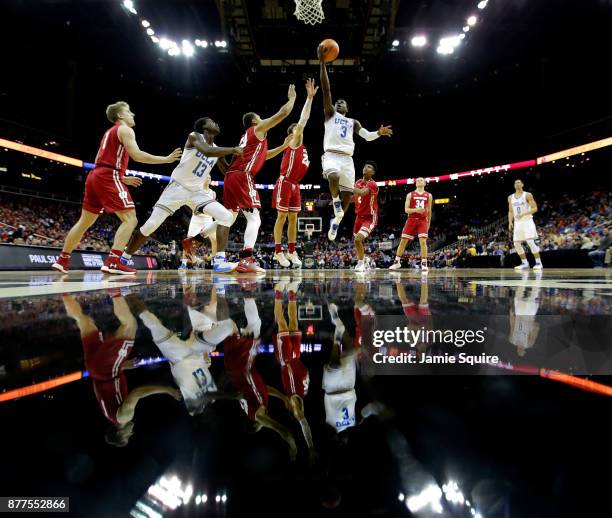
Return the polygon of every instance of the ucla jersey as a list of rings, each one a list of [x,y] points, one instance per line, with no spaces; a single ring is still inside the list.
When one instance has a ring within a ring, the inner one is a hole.
[[[335,111],[333,115],[324,124],[325,131],[324,134],[324,152],[330,151],[344,154],[352,156],[354,151],[354,142],[353,138],[354,124],[354,119],[346,117]]]
[[[208,157],[204,155],[195,148],[189,148],[185,147],[179,164],[172,173],[171,178],[185,188],[189,190],[196,191],[202,190],[202,186],[205,179],[210,175],[212,170],[216,164],[218,159],[217,157]]]
[[[530,209],[530,205],[527,201],[527,192],[523,192],[517,199],[513,193],[511,196],[511,203],[515,219],[523,214]],[[532,219],[532,215],[530,215],[528,219]]]
[[[344,392],[324,395],[324,404],[327,424],[334,428],[337,433],[341,432],[356,425],[356,419],[355,408],[357,396],[355,390],[351,390]]]

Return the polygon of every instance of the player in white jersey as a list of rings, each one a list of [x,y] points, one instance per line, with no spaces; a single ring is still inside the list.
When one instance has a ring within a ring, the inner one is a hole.
[[[522,189],[524,185],[521,179],[517,179],[514,183],[515,193],[508,196],[508,224],[509,232],[513,232],[513,238],[514,246],[521,260],[521,264],[514,269],[519,270],[528,269],[530,266],[521,242],[526,241],[535,259],[534,270],[540,270],[543,268],[538,247],[535,242],[538,237],[536,227],[532,217],[537,211],[537,205],[531,193],[526,192]]]
[[[186,270],[189,263],[194,264],[196,261],[195,252],[198,246],[202,243],[204,238],[208,238],[211,243],[211,258],[216,254],[216,234],[217,224],[213,218],[207,214],[196,214],[194,213],[191,218],[186,238],[182,240],[183,256],[179,270]],[[203,190],[204,194],[216,200],[216,192],[210,188],[210,174],[204,179]]]
[[[164,357],[168,360],[173,378],[181,393],[186,407],[191,415],[201,413],[208,402],[218,399],[225,399],[232,397],[219,391],[210,371],[211,355],[218,345],[237,331],[236,325],[229,317],[229,311],[222,308],[217,313],[217,299],[213,289],[210,303],[202,313],[187,305],[192,331],[187,339],[182,339],[173,331],[165,327],[156,315],[149,310],[141,299],[132,298],[132,306],[137,315],[149,330],[154,342]]]
[[[338,308],[334,303],[329,303],[328,308],[331,320],[335,327],[332,352],[329,362],[324,366],[322,382],[322,387],[324,391],[324,404],[327,423],[338,433],[356,425],[356,408],[357,395],[355,390],[357,367],[357,355],[358,351],[338,314]]]
[[[383,136],[389,137],[393,134],[391,126],[382,126],[375,132],[366,130],[357,120],[347,117],[348,105],[345,99],[338,99],[334,106],[332,99],[329,80],[325,63],[321,59],[321,46],[318,50],[320,62],[321,87],[323,91],[324,111],[325,116],[324,151],[322,158],[323,177],[328,181],[333,203],[334,215],[330,223],[328,238],[333,241],[336,237],[338,228],[351,201],[355,182],[355,172],[353,160],[354,145],[353,134],[358,134],[367,141],[371,141]]]
[[[510,311],[509,320],[510,326],[509,341],[517,347],[517,356],[524,356],[528,350],[534,345],[539,333],[540,326],[536,316],[539,308],[539,294],[540,290],[538,281],[538,276],[535,283],[539,286],[533,286],[529,288],[522,286],[518,287],[513,300],[510,305]],[[523,272],[523,280],[527,281],[529,274],[528,272]],[[539,274],[541,279],[541,271]]]
[[[163,191],[147,221],[134,233],[122,256],[122,262],[127,263],[133,254],[145,243],[148,238],[170,215],[183,206],[187,206],[191,208],[194,214],[206,214],[215,219],[218,223],[229,226],[233,220],[232,214],[220,203],[203,191],[204,180],[209,177],[214,166],[225,167],[224,161],[217,162],[219,158],[229,155],[242,155],[242,149],[238,147],[219,147],[214,144],[214,139],[220,132],[219,126],[209,116],[197,120],[194,126],[194,131],[189,134],[179,165],[172,172],[170,184]]]

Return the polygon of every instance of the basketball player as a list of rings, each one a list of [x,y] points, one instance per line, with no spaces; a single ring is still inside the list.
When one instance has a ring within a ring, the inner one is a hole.
[[[539,294],[540,288],[535,286],[528,288],[524,286],[520,286],[516,290],[513,301],[510,305],[510,327],[509,340],[517,349],[516,351],[518,356],[525,356],[527,350],[533,347],[539,334],[540,325],[537,319],[537,314],[539,307]],[[528,272],[523,272],[523,280],[527,281],[529,276]],[[541,272],[535,274],[542,276]]]
[[[328,238],[333,241],[336,237],[338,228],[350,203],[355,183],[355,173],[353,161],[354,144],[353,133],[357,134],[367,141],[371,141],[383,136],[389,137],[393,134],[391,126],[382,126],[375,132],[369,131],[362,127],[359,121],[347,117],[348,105],[344,99],[338,99],[334,105],[332,99],[326,65],[322,58],[323,49],[320,45],[317,50],[320,62],[320,78],[323,95],[325,120],[324,151],[322,158],[323,177],[328,180],[333,203],[334,217],[331,221],[328,233]]]
[[[272,206],[277,209],[277,219],[274,227],[275,249],[274,259],[283,267],[301,267],[302,263],[295,250],[295,245],[297,237],[297,217],[301,210],[300,182],[307,172],[310,164],[307,151],[303,143],[303,132],[310,115],[313,98],[318,90],[313,79],[308,79],[306,83],[307,98],[298,122],[290,125],[286,133],[291,136],[289,147],[285,150],[282,158],[280,175],[275,185],[272,200]],[[286,256],[282,251],[282,240],[283,228],[288,218],[289,223],[287,231],[288,243],[288,253]]]
[[[217,163],[219,157],[230,155],[242,156],[242,149],[238,147],[218,147],[214,142],[215,137],[221,132],[217,123],[207,116],[197,120],[194,125],[194,130],[188,136],[180,163],[172,173],[170,182],[164,190],[155,205],[151,214],[145,223],[135,232],[121,258],[122,262],[126,264],[134,253],[144,245],[150,235],[170,216],[177,210],[183,206],[189,206],[195,215],[205,214],[215,219],[217,223],[231,224],[232,216],[210,193],[203,190],[203,184],[210,176],[211,171]]]
[[[355,270],[357,272],[362,272],[367,269],[365,258],[364,240],[370,236],[377,224],[378,218],[378,187],[375,181],[372,179],[377,169],[376,163],[372,161],[366,161],[363,170],[363,178],[357,181],[354,188],[355,202],[355,212],[356,216],[353,230],[355,249],[358,260]]]
[[[284,144],[272,150],[268,150],[267,132],[285,119],[292,111],[296,97],[295,86],[291,84],[288,90],[288,101],[271,117],[264,119],[254,112],[248,112],[243,117],[243,125],[246,131],[239,144],[243,149],[243,155],[232,160],[225,177],[223,196],[224,205],[232,214],[232,220],[228,223],[218,221],[217,238],[218,252],[214,259],[214,270],[224,273],[233,269],[226,262],[225,253],[230,227],[235,221],[240,211],[247,221],[246,229],[244,233],[244,247],[240,254],[240,261],[235,271],[240,273],[257,272],[264,272],[252,255],[261,222],[259,211],[261,205],[258,192],[255,187],[255,176],[262,168],[265,162],[286,149],[290,139],[286,139]]]
[[[291,459],[295,459],[297,452],[297,445],[291,432],[268,414],[269,395],[276,396],[278,391],[270,390],[263,378],[256,368],[257,349],[261,341],[260,337],[261,323],[255,299],[251,298],[244,298],[244,312],[247,322],[246,326],[224,340],[224,364],[226,372],[236,389],[241,392],[243,397],[240,402],[243,411],[251,422],[256,432],[264,428],[268,428],[274,431],[286,442],[289,447]]]
[[[140,178],[124,175],[130,158],[138,162],[152,164],[172,163],[181,157],[181,150],[177,148],[167,156],[155,156],[140,150],[137,144],[134,131],[135,117],[126,102],[120,101],[106,107],[106,118],[114,125],[104,133],[95,161],[95,167],[87,176],[82,210],[80,218],[67,235],[58,260],[53,264],[51,268],[66,274],[70,267],[70,254],[77,247],[83,236],[104,211],[116,214],[121,223],[116,232],[110,253],[101,269],[105,273],[130,275],[137,271],[120,262],[121,253],[137,223],[136,213],[128,186],[137,187],[143,183]]]
[[[304,399],[307,394],[310,380],[308,370],[300,359],[302,340],[302,333],[299,328],[297,302],[297,295],[300,281],[281,281],[275,285],[274,315],[277,326],[277,333],[273,335],[273,341],[276,357],[281,367],[281,378],[284,391],[284,395],[270,389],[270,395],[275,395],[283,400],[287,409],[291,412],[293,416],[299,423],[311,457],[315,454],[311,430],[304,412]],[[285,290],[288,294],[288,305],[287,309],[288,323],[285,317],[283,303]]]
[[[395,262],[388,268],[391,270],[401,269],[401,259],[408,243],[418,237],[420,246],[421,268],[422,273],[428,273],[427,254],[427,244],[428,232],[431,223],[433,199],[430,193],[424,190],[425,186],[425,179],[422,177],[418,177],[415,182],[416,186],[415,190],[407,194],[405,205],[405,211],[408,216],[402,232],[400,243],[396,252]]]
[[[109,290],[112,298],[113,311],[120,324],[118,328],[112,332],[103,334],[97,327],[93,318],[84,313],[81,306],[74,296],[65,294],[62,298],[68,316],[75,320],[79,329],[83,346],[84,366],[93,382],[95,394],[104,415],[114,426],[106,433],[106,440],[109,444],[119,447],[126,446],[134,430],[134,415],[138,401],[152,394],[169,394],[179,401],[181,398],[179,392],[169,386],[157,385],[141,386],[129,391],[126,377],[124,371],[132,367],[130,358],[137,329],[137,323],[118,287]]]
[[[189,263],[196,264],[195,251],[205,238],[209,239],[211,243],[211,258],[216,254],[216,231],[217,225],[213,218],[207,214],[197,214],[193,213],[191,218],[186,238],[182,240],[183,256],[179,270],[186,270]],[[208,175],[203,184],[203,192],[207,195],[216,200],[216,192],[210,188],[210,175]]]
[[[521,179],[517,179],[514,183],[515,193],[508,196],[508,224],[509,232],[513,232],[513,238],[514,246],[521,260],[521,264],[514,269],[519,270],[528,269],[530,266],[521,242],[526,241],[535,259],[534,270],[541,270],[543,267],[540,257],[539,248],[534,241],[538,238],[536,227],[532,217],[537,211],[537,205],[531,193],[526,192],[522,189],[524,185]]]
[[[169,362],[172,375],[190,415],[200,414],[209,402],[219,399],[233,399],[229,395],[219,392],[210,370],[211,354],[221,342],[238,330],[230,318],[226,303],[217,310],[217,298],[213,289],[210,303],[203,313],[187,305],[192,330],[187,339],[182,339],[174,332],[165,327],[156,315],[151,312],[139,297],[130,295],[130,302],[135,312],[149,330],[156,346]]]

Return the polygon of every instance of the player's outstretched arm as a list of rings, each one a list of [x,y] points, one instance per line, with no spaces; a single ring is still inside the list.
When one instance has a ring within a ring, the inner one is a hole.
[[[285,139],[284,143],[282,145],[272,149],[268,150],[266,154],[266,160],[268,160],[275,157],[289,147],[290,144],[292,140],[292,136],[288,135]]]
[[[291,84],[288,90],[288,101],[281,107],[277,113],[267,119],[263,119],[260,123],[255,126],[255,132],[259,139],[263,138],[268,130],[276,126],[290,114],[294,106],[296,98],[295,85]]]
[[[353,131],[367,141],[375,140],[382,136],[389,137],[393,135],[393,131],[391,125],[387,126],[381,125],[379,129],[375,132],[369,131],[362,127],[359,121],[355,120],[354,125]]]
[[[188,138],[188,146],[196,149],[205,156],[210,157],[223,157],[229,155],[237,155],[242,156],[243,152],[242,148],[238,147],[226,147],[212,146],[208,144],[201,134],[195,132],[191,132]]]
[[[138,162],[150,164],[161,164],[174,162],[180,158],[182,154],[182,150],[180,148],[176,148],[173,152],[166,156],[160,156],[152,155],[139,149],[136,140],[134,130],[126,126],[121,126],[118,131],[118,137],[132,159]]]
[[[326,120],[334,116],[335,110],[333,106],[330,85],[326,66],[325,62],[321,59],[322,49],[320,45],[317,49],[317,54],[320,61],[320,80],[323,93],[324,112]]]
[[[307,98],[302,110],[301,115],[296,127],[293,132],[293,137],[290,143],[291,148],[296,148],[300,146],[302,142],[303,132],[309,118],[311,111],[312,101],[319,88],[315,86],[314,79],[310,78],[306,82],[306,86]]]

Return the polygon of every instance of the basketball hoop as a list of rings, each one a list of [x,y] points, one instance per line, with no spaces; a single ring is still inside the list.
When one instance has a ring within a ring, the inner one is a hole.
[[[310,241],[314,232],[314,224],[306,224],[305,227],[305,233],[309,241]]]
[[[322,6],[322,0],[294,0],[296,7],[294,13],[297,19],[306,24],[314,25],[321,22],[325,18]]]

